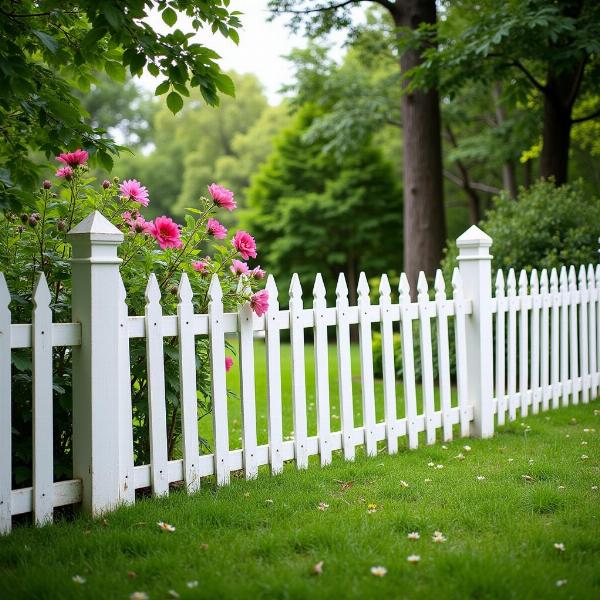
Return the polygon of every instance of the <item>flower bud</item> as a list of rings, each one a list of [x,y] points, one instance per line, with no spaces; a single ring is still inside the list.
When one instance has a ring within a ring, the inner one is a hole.
[[[66,227],[66,223],[63,219],[59,219],[56,224],[59,231],[64,231]]]
[[[120,180],[119,177],[114,177],[113,180],[114,183],[117,184],[118,184]]]
[[[25,231],[25,228],[21,225],[22,226],[18,226],[17,229],[18,233],[21,234]]]
[[[28,222],[29,226],[33,228],[34,227],[36,226],[38,221],[36,217],[33,214],[29,217]]]
[[[108,189],[111,185],[111,184],[109,180],[105,179],[102,184],[103,189]]]
[[[28,222],[29,216],[26,214],[24,213],[20,215],[20,219],[22,223],[26,224]]]
[[[46,179],[46,180],[43,181],[43,189],[48,190],[50,189],[52,185],[51,181],[50,181]]]

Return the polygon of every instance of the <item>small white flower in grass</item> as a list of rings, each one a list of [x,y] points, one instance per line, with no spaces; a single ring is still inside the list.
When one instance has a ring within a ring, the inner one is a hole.
[[[434,467],[435,465],[435,463],[434,462],[430,462],[426,465],[429,467]]]
[[[404,488],[408,488],[409,486],[409,485],[406,481],[402,480],[400,482],[400,487]]]
[[[168,597],[171,598],[176,599],[180,598],[180,594],[178,593],[174,590],[169,590],[167,593]]]
[[[584,454],[582,454],[580,458],[582,459],[580,460],[586,460],[590,457],[588,455]]]
[[[157,522],[157,525],[161,531],[170,532],[175,532],[176,528],[172,525],[162,521],[158,521],[160,522]]]
[[[80,584],[84,584],[86,583],[86,579],[83,577],[79,575],[76,575],[72,577],[72,581],[75,583]]]
[[[186,584],[189,589],[193,589],[198,587],[199,583],[197,580],[191,580],[193,581],[188,581],[187,584]]]
[[[564,543],[560,542],[562,543],[554,543],[554,547],[557,551],[562,552],[564,552],[566,549]]]
[[[441,448],[445,450],[449,449],[448,448],[448,446],[444,445],[442,445]]]
[[[465,455],[461,453],[459,453],[455,458],[462,461],[463,460],[465,459]]]
[[[442,464],[437,464],[435,468],[439,470],[439,469],[443,469],[444,467],[444,465]]]
[[[370,514],[377,512],[377,505],[374,503],[369,503],[367,507],[367,513]]]
[[[407,561],[412,564],[417,564],[421,559],[422,558],[418,555],[414,554],[407,556]]]
[[[447,541],[447,539],[443,534],[443,533],[439,531],[435,531],[432,537],[432,541],[435,543],[442,543]]]
[[[266,498],[265,503],[269,504],[273,504],[274,502],[274,500],[272,499],[267,499]]]
[[[485,476],[479,475],[476,478],[477,481],[484,481],[486,479]]]
[[[600,416],[600,411],[599,409],[595,409],[593,413],[596,416]]]
[[[417,532],[410,532],[409,534],[408,532],[407,538],[410,540],[419,540],[420,538],[420,534]]]
[[[471,447],[469,445],[465,445],[464,447],[463,445],[463,449],[468,452],[471,451]]]
[[[533,464],[534,462],[534,460],[533,459],[529,459],[529,464]]]
[[[528,475],[522,475],[522,479],[526,482],[533,482],[534,480],[534,478],[532,476]]]
[[[558,490],[564,490],[565,488],[565,486],[563,485],[559,485],[558,488]]]
[[[322,502],[320,502],[318,506],[318,510],[323,511],[327,510],[329,508],[329,504]]]
[[[589,431],[590,433],[590,429],[588,428],[584,428],[583,431],[584,432],[588,433]]]
[[[555,584],[557,588],[558,587],[562,587],[567,584],[567,579],[559,579],[561,580],[557,580]]]
[[[598,491],[598,487],[597,485],[593,485],[591,488],[592,491]]]
[[[585,446],[589,444],[588,443],[587,441],[583,441],[582,440],[581,445]]]
[[[134,592],[130,595],[130,600],[149,600],[149,596],[145,592],[141,592],[138,591]]]
[[[508,458],[508,462],[513,462],[514,460],[514,458]]]
[[[381,566],[373,566],[375,567],[371,567],[370,571],[373,576],[379,577],[383,577],[387,574],[387,570],[385,567]]]

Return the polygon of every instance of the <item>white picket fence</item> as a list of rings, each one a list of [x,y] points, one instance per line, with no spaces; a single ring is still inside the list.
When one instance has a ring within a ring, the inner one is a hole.
[[[150,487],[155,495],[167,495],[172,482],[184,482],[189,492],[198,491],[203,477],[214,476],[218,485],[228,484],[231,472],[243,470],[246,478],[256,478],[260,466],[269,464],[272,474],[280,473],[286,461],[295,460],[298,469],[307,468],[310,456],[319,455],[323,467],[331,462],[333,452],[341,450],[346,461],[354,459],[357,447],[374,456],[381,441],[390,454],[398,452],[399,438],[406,437],[408,448],[416,448],[422,431],[427,445],[459,435],[492,436],[496,425],[523,415],[596,398],[600,381],[600,267],[556,271],[519,275],[518,291],[514,271],[497,273],[495,297],[492,293],[490,238],[474,226],[458,239],[459,263],[452,280],[453,297],[446,297],[446,282],[438,271],[431,300],[425,276],[419,278],[416,303],[411,300],[407,278],[401,275],[398,303],[392,301],[388,276],[381,276],[378,304],[371,304],[369,285],[363,273],[359,279],[357,306],[349,306],[345,277],[338,278],[335,306],[328,307],[322,277],[316,277],[311,308],[305,308],[298,276],[293,276],[288,310],[279,308],[274,278],[268,277],[269,311],[258,318],[246,304],[236,313],[224,313],[220,283],[215,276],[210,285],[208,314],[194,314],[191,287],[185,274],[180,281],[177,315],[163,315],[156,277],[150,276],[146,292],[147,307],[143,316],[128,316],[125,290],[120,278],[117,248],[124,236],[98,213],[94,213],[69,233],[73,244],[73,324],[53,324],[48,286],[42,275],[36,283],[32,324],[11,324],[9,291],[0,273],[0,532],[10,532],[12,516],[32,511],[38,525],[51,521],[54,507],[79,503],[94,515],[135,500],[135,489]],[[33,486],[21,489],[11,489],[11,349],[32,348],[33,360]],[[73,354],[73,480],[53,482],[52,347],[68,346]],[[151,464],[134,466],[129,339],[146,338]],[[163,337],[178,336],[182,418],[182,460],[168,460],[167,445]],[[199,452],[194,336],[209,336],[212,371],[212,454]],[[242,448],[230,448],[225,360],[225,336],[238,335],[242,420]],[[268,444],[258,445],[254,359],[256,334],[264,332],[267,370]],[[282,406],[280,332],[289,330],[291,348],[293,440],[283,439]],[[308,436],[304,338],[306,329],[313,329],[317,436]],[[332,430],[329,391],[328,328],[335,328],[340,415],[340,430]],[[356,426],[353,406],[350,331],[354,324],[359,331],[362,426]],[[377,422],[372,343],[373,325],[381,330],[384,420]],[[455,335],[456,393],[451,393],[449,320]],[[418,322],[421,381],[415,379],[414,322]],[[396,365],[403,365],[403,404],[396,397]],[[400,332],[403,356],[394,356],[393,330]],[[433,365],[432,320],[436,325],[437,377]],[[417,382],[422,386],[422,412],[417,401]]]

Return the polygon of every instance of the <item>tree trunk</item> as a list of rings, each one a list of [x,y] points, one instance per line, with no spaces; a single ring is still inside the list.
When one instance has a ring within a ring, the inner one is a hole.
[[[518,194],[516,170],[514,160],[510,159],[506,159],[502,167],[502,173],[503,189],[508,193],[511,198],[516,199]],[[492,95],[494,100],[496,117],[496,122],[498,126],[502,126],[505,122],[507,117],[506,110],[502,104],[501,101],[502,90],[500,82],[495,82],[492,89]]]
[[[440,262],[446,240],[446,226],[443,196],[441,143],[439,99],[437,89],[413,91],[403,94],[401,102],[404,151],[403,177],[404,191],[404,269],[414,292],[419,271],[423,270],[428,276],[433,276]],[[395,4],[392,12],[396,26],[415,29],[422,23],[436,23],[436,0],[403,0]],[[401,73],[405,73],[422,62],[421,51],[410,49],[402,53],[400,60]],[[407,87],[408,82],[404,81],[403,88]]]

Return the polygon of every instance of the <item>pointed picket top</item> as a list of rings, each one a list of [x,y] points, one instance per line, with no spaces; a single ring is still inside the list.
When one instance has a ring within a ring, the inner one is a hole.
[[[407,277],[404,272],[400,275],[399,288],[398,286],[400,298],[401,300],[410,302],[410,285]]]
[[[267,278],[265,289],[267,290],[270,302],[278,300],[278,289],[274,278],[272,274],[269,274]]]
[[[571,265],[568,272],[568,277],[569,289],[574,290],[578,289],[577,288],[577,277],[575,267]]]
[[[380,280],[379,288],[379,292],[380,298],[389,298],[391,294],[391,289],[388,278],[387,274],[382,274]]]
[[[341,272],[338,277],[336,288],[336,296],[338,299],[342,298],[346,298],[348,295],[348,289],[345,277],[343,272]]]
[[[538,276],[537,269],[533,269],[530,276],[530,285],[531,293],[539,293],[539,280]]]
[[[51,294],[47,282],[46,278],[43,272],[39,272],[37,278],[33,294],[33,302],[35,307],[49,307],[51,300]]]
[[[90,235],[106,237],[118,240],[123,240],[124,236],[122,232],[105,217],[99,211],[95,210],[77,225],[68,232],[68,235]]]
[[[513,268],[510,268],[509,271],[507,278],[507,294],[510,295],[515,295],[516,293],[516,277],[515,272]]]
[[[370,298],[370,287],[367,280],[365,273],[361,271],[359,278],[357,289],[358,295],[359,300],[364,300],[368,301]]]
[[[547,293],[549,284],[548,273],[547,269],[543,269],[541,273],[540,280],[540,288],[542,293]]]
[[[588,286],[590,289],[596,287],[596,285],[594,273],[594,269],[592,264],[589,264],[587,270],[587,274]]]
[[[318,300],[325,299],[326,293],[325,285],[324,284],[323,279],[320,273],[316,273],[315,282],[313,288],[313,299]]]
[[[7,308],[11,301],[10,291],[9,290],[3,273],[0,271],[0,308]]]
[[[458,247],[477,246],[489,247],[492,243],[492,238],[475,225],[472,225],[470,228],[457,238],[456,242]]]
[[[461,294],[462,294],[462,286],[463,286],[461,274],[459,269],[456,266],[453,271],[452,280],[452,284],[453,292],[455,296]]]
[[[183,272],[180,279],[177,296],[180,303],[188,303],[192,301],[193,297],[193,292],[189,280],[187,273]]]
[[[556,293],[558,290],[558,285],[559,281],[557,269],[552,267],[550,275],[550,288],[553,293]]]
[[[429,299],[429,288],[428,284],[427,279],[423,271],[420,271],[418,277],[417,285],[418,299],[422,301]]]
[[[560,270],[559,281],[561,292],[564,288],[566,290],[568,285],[568,281],[567,270],[565,266],[562,266]]]
[[[495,293],[496,297],[503,296],[505,295],[505,284],[503,270],[499,269],[496,274],[495,289]]]
[[[528,287],[528,279],[526,271],[523,269],[520,271],[518,283],[519,289],[519,294],[522,295],[527,295]]]
[[[151,273],[149,277],[145,292],[145,297],[147,304],[159,303],[161,298],[161,294],[158,282],[155,274]]]
[[[579,281],[579,288],[582,290],[587,288],[587,276],[586,269],[584,265],[581,265],[579,271],[578,277]]]
[[[294,273],[291,280],[289,291],[290,300],[302,300],[302,289],[298,274]]]
[[[443,274],[441,270],[437,268],[434,283],[434,288],[436,292],[436,295],[444,295],[445,297],[446,291],[446,285]]]
[[[215,272],[211,277],[211,281],[209,286],[208,295],[210,301],[221,301],[222,297],[223,297],[222,290],[219,280],[218,276]]]

